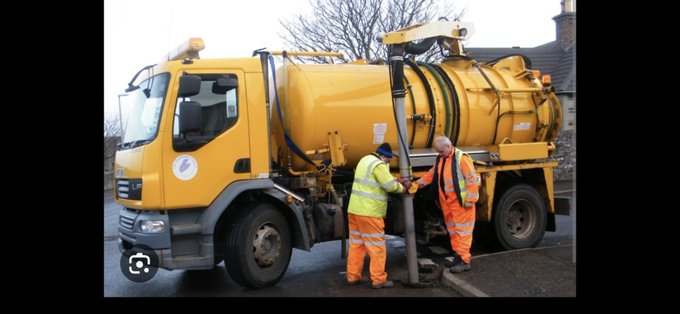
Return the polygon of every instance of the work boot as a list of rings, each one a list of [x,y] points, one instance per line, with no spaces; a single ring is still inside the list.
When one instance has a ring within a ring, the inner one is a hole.
[[[444,266],[447,268],[448,268],[463,262],[461,258],[458,254],[454,252],[454,254],[452,257],[452,261],[446,261]]]
[[[459,273],[471,270],[471,268],[470,264],[466,263],[461,261],[461,262],[455,265],[453,265],[450,269],[449,267],[449,272],[454,273]]]
[[[346,280],[346,284],[349,286],[352,286],[361,284],[369,282],[370,279],[366,277],[363,277],[359,279],[354,281],[350,281]]]
[[[389,288],[394,286],[394,285],[392,281],[389,280],[385,282],[380,284],[373,284],[370,286],[374,289],[376,289]]]

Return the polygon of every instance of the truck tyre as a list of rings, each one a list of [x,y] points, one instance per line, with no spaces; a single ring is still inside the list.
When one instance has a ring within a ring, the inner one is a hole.
[[[547,220],[547,216],[545,204],[542,198],[535,188],[525,184],[519,184],[510,188],[504,193],[496,204],[493,215],[493,223],[494,229],[498,243],[503,249],[508,250],[524,248],[537,246],[543,238],[545,232]]]
[[[225,265],[230,275],[235,282],[243,286],[251,288],[261,288],[276,284],[284,275],[288,267],[291,255],[291,238],[290,229],[284,216],[271,205],[263,203],[241,213],[236,219],[227,238]]]

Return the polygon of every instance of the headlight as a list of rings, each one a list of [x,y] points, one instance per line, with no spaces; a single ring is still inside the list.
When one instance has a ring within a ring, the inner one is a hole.
[[[156,233],[163,232],[165,223],[162,221],[157,220],[155,221],[141,221],[141,229],[143,232],[150,233]]]

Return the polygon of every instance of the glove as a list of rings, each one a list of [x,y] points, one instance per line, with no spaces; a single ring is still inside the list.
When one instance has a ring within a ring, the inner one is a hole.
[[[408,193],[413,194],[409,192],[409,187],[413,186],[412,185],[411,181],[407,180],[405,180],[402,184],[403,189],[402,191],[402,195],[405,195],[408,191]]]
[[[397,177],[397,182],[398,182],[403,185],[402,195],[406,194],[408,192],[409,188],[412,184],[410,180],[406,178],[400,177],[398,179]]]
[[[397,181],[398,182],[402,184],[402,185],[407,184],[411,185],[410,184],[410,182],[409,178],[401,177],[400,177],[396,179]],[[407,186],[408,189],[408,185]]]
[[[417,182],[412,182],[408,190],[409,194],[415,194],[419,188],[419,184],[418,186]]]

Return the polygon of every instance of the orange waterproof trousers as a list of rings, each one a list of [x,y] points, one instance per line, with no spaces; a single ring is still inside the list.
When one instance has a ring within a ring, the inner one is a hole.
[[[387,281],[387,273],[385,272],[386,256],[386,247],[384,229],[384,222],[383,218],[370,217],[357,215],[350,213],[348,214],[349,236],[349,251],[347,259],[347,273],[346,277],[347,281],[355,281],[361,279],[364,263],[365,255],[367,251],[370,258],[370,272],[372,283],[376,285],[381,284]]]
[[[470,252],[473,236],[473,229],[474,229],[476,209],[474,204],[470,209],[466,209],[459,204],[457,200],[443,200],[440,193],[440,203],[442,206],[442,210],[447,229],[450,235],[451,248],[459,255],[464,262],[469,264],[471,256]]]

